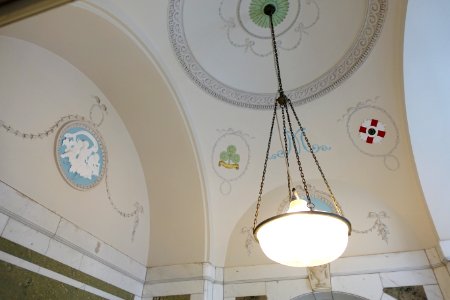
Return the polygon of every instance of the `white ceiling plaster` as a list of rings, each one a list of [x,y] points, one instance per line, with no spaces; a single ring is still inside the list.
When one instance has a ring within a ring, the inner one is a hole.
[[[270,108],[273,104],[275,86],[273,63],[269,30],[264,31],[253,23],[248,12],[249,1],[196,1],[170,0],[169,5],[168,19],[170,40],[178,59],[189,76],[199,87],[218,99],[237,105],[253,108]],[[338,86],[356,70],[364,61],[375,43],[384,22],[387,5],[385,0],[351,1],[291,1],[286,19],[276,27],[281,63],[289,61],[281,68],[287,94],[295,104],[306,103],[327,93]]]
[[[56,23],[60,28],[69,21],[63,13],[52,27],[42,29],[32,22],[35,32],[25,25],[18,25],[19,30],[8,33],[46,46],[72,63],[95,81],[117,109],[129,130],[141,158],[148,185],[151,208],[157,206],[157,221],[152,226],[150,261],[156,257],[159,263],[172,264],[191,259],[208,260],[216,265],[266,263],[265,258],[245,260],[246,256],[232,257],[246,252],[245,245],[241,243],[241,224],[251,224],[263,162],[271,112],[244,108],[217,100],[216,95],[196,85],[179,61],[170,41],[170,8],[166,1],[96,1],[85,2],[127,27],[139,49],[144,48],[154,57],[172,86],[185,115],[176,112],[174,97],[152,64],[138,52],[121,44],[129,43],[114,33],[114,25],[94,20],[84,31],[64,27],[69,38],[62,33],[54,35]],[[419,185],[410,146],[405,115],[402,72],[403,28],[406,1],[389,1],[382,30],[365,61],[337,88],[321,94],[315,101],[296,108],[313,144],[321,147],[318,156],[337,198],[354,227],[363,231],[374,221],[368,215],[385,211],[388,218],[382,219],[390,229],[388,244],[374,232],[351,236],[347,256],[423,249],[437,245],[434,231]],[[229,44],[218,13],[219,1],[203,1],[205,10],[198,9],[199,20],[215,22],[202,27],[194,24],[194,15],[189,15],[189,38],[198,43],[196,50],[203,53],[198,61],[236,90],[247,88],[257,96],[263,94],[269,106],[273,99],[272,88],[275,82],[271,56],[262,58],[266,62],[256,68],[251,64],[234,62],[248,59],[249,63],[261,58]],[[330,60],[323,63],[312,60],[305,63],[308,71],[304,77],[294,75],[298,68],[289,68],[299,63],[292,54],[309,43],[302,44],[294,50],[281,52],[281,68],[288,88],[293,89],[325,72],[342,53],[351,38],[344,35],[343,44]],[[286,195],[284,164],[278,158],[269,161],[269,174],[265,188],[265,197],[282,200]],[[366,119],[378,118],[385,126],[386,136],[381,142],[370,145],[360,138],[359,127]],[[219,167],[221,152],[234,143],[242,159],[240,169]],[[357,14],[348,5],[339,16],[357,41],[355,22],[362,22],[361,6]],[[310,160],[304,162],[308,179],[320,190],[324,190]],[[311,30],[320,28],[339,29],[335,19],[326,17],[326,10],[321,10],[325,14]],[[328,51],[341,42],[339,34],[333,35],[327,30],[324,42]],[[220,55],[215,46],[222,46],[219,53],[228,59],[224,61],[211,59],[203,43],[213,42],[214,55]],[[235,71],[251,74],[233,84]],[[236,103],[242,99],[238,94],[226,93],[227,97]],[[270,153],[275,155],[280,148],[276,142]],[[398,160],[398,167],[388,162],[393,156]],[[168,200],[176,190],[176,204]],[[184,232],[177,232],[177,225],[183,226]],[[316,0],[320,7],[329,2]],[[207,9],[212,9],[211,15],[203,15]],[[98,31],[95,35],[86,34],[91,30]],[[151,195],[156,188],[158,192],[157,197]],[[191,6],[187,12],[196,14]],[[162,98],[171,103],[168,108]],[[249,163],[244,168],[244,157]],[[84,18],[71,21],[75,24]],[[207,200],[201,205],[203,195]],[[313,40],[318,34],[311,34]]]

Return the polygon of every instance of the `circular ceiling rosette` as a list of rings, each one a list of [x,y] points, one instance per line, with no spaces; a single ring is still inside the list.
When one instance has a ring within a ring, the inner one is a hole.
[[[286,93],[296,106],[311,101],[331,91],[352,75],[366,59],[374,45],[382,29],[387,8],[387,0],[347,0],[333,1],[311,0],[190,0],[188,4],[183,0],[170,0],[168,12],[169,37],[177,58],[190,78],[203,90],[217,99],[236,105],[256,109],[270,109],[273,105],[277,86],[274,73],[274,67],[268,20],[263,14],[264,5],[273,4],[277,9],[274,18],[276,40],[279,51],[282,78]]]

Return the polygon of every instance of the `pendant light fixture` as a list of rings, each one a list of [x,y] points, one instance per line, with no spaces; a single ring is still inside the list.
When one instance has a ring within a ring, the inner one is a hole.
[[[351,224],[344,216],[341,208],[334,195],[303,128],[290,99],[285,94],[282,86],[273,21],[273,16],[276,11],[275,5],[269,3],[264,8],[264,14],[269,17],[276,75],[278,82],[278,97],[275,101],[268,143],[253,226],[253,234],[267,257],[274,261],[284,265],[296,267],[310,267],[328,263],[340,257],[346,248],[351,230]],[[258,224],[258,218],[267,167],[275,120],[276,118],[278,123],[278,107],[281,111],[282,121],[282,133],[279,129],[280,138],[282,134],[285,141],[282,145],[287,171],[287,181],[290,204],[287,212],[269,218]],[[335,212],[329,212],[316,210],[310,196],[299,155],[299,149],[294,134],[292,122],[296,122],[328,191],[332,200]],[[289,171],[288,146],[287,138],[288,134],[291,140],[306,199],[301,199],[297,191],[291,188],[291,176]],[[291,118],[290,110],[294,118]]]

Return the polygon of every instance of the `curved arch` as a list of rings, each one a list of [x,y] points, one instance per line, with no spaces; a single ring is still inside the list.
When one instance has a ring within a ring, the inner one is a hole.
[[[136,33],[121,22],[121,17],[101,8],[85,3],[74,5],[68,5],[12,25],[2,29],[0,33],[29,41],[49,50],[68,61],[89,77],[103,92],[116,109],[126,126],[135,145],[141,161],[147,183],[150,206],[150,245],[148,265],[167,265],[203,261],[207,260],[208,226],[203,179],[195,145],[186,117],[178,102],[176,93],[159,66],[155,62],[154,52],[148,40],[140,41]],[[175,251],[182,248],[186,251]]]
[[[450,144],[446,137],[450,128],[450,123],[448,119],[450,92],[448,85],[450,59],[448,53],[450,49],[450,42],[448,38],[450,34],[450,24],[448,17],[450,10],[450,2],[442,0],[438,0],[427,4],[420,1],[409,1],[406,16],[404,40],[404,64],[403,68],[406,111],[408,122],[408,126],[414,158],[423,193],[437,232],[441,241],[445,240],[450,244],[450,220],[447,213],[450,209],[450,203],[441,195],[446,195],[449,191],[448,181],[450,164],[450,157],[447,152]],[[450,256],[449,252],[446,256]]]

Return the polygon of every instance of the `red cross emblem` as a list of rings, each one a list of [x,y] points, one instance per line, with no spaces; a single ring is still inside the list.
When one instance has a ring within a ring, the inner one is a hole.
[[[386,134],[385,128],[384,124],[375,119],[368,119],[363,122],[360,126],[359,130],[360,138],[365,141],[365,142],[370,144],[375,143],[380,143],[385,136]]]

